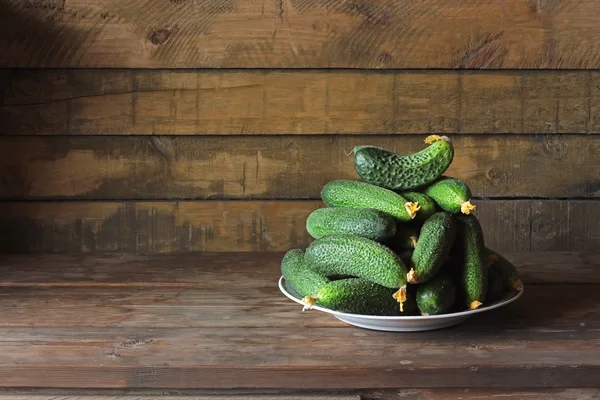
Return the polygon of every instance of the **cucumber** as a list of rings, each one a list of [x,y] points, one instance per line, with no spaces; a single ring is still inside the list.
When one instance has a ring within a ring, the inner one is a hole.
[[[418,204],[417,212],[415,217],[415,221],[423,222],[436,212],[440,211],[439,210],[434,200],[430,197],[423,193],[417,192],[402,192],[400,195],[409,201]]]
[[[382,243],[394,251],[395,253],[399,254],[406,250],[411,250],[415,248],[417,244],[418,240],[419,232],[418,228],[414,224],[408,223],[410,224],[396,224],[396,234],[392,237],[387,239]]]
[[[390,215],[378,210],[372,209],[344,208],[321,208],[313,211],[306,220],[306,228],[309,234],[315,239],[332,234],[353,234],[373,240],[379,241],[394,235],[396,231],[396,222]]]
[[[453,160],[454,150],[450,139],[445,136],[430,135],[425,139],[425,143],[430,144],[427,148],[412,154],[402,155],[374,146],[358,146],[353,149],[355,170],[364,181],[379,186],[396,190],[409,190],[426,185],[434,181],[446,171]]]
[[[289,293],[293,296],[299,299],[302,299],[306,296],[302,296],[287,280],[284,280],[284,287],[287,291]]]
[[[488,269],[488,281],[487,292],[486,297],[488,301],[494,301],[500,299],[504,292],[504,287],[502,278],[495,269],[490,266]]]
[[[398,194],[390,190],[363,182],[350,180],[335,180],[326,184],[323,188],[321,194],[322,199],[326,206],[340,208],[367,208],[379,210],[390,215],[400,221],[411,221],[416,215],[418,205],[407,200]]]
[[[450,278],[446,276],[439,276],[425,283],[418,285],[416,300],[419,309],[423,315],[434,315],[441,314],[451,309],[455,302],[456,298],[456,289],[454,284]]]
[[[507,259],[498,253],[486,247],[485,251],[487,264],[498,273],[502,281],[504,291],[513,290],[521,291],[524,288],[518,274],[516,267]]]
[[[431,279],[435,276],[447,259],[456,237],[457,231],[456,221],[452,214],[444,212],[438,212],[431,216],[423,225],[421,229],[418,241],[412,256],[412,267],[407,277],[408,282],[413,283],[422,283]]]
[[[315,297],[306,297],[302,300],[306,305],[305,309],[311,307],[314,303],[329,309],[342,312],[369,315],[381,315],[396,316],[409,314],[414,312],[416,308],[416,302],[414,296],[407,298],[406,305],[401,311],[401,306],[394,297],[396,290],[382,286],[363,278],[350,278],[331,282],[326,285],[319,291]]]
[[[465,303],[469,309],[475,309],[482,305],[486,297],[488,282],[488,268],[485,255],[485,246],[483,232],[480,224],[477,218],[473,215],[459,215],[456,217],[458,224],[458,238],[457,242],[462,252],[460,256],[460,280],[465,296]]]
[[[305,261],[305,251],[302,249],[291,249],[284,256],[281,263],[281,271],[287,284],[294,288],[296,292],[303,296],[314,296],[323,286],[329,282],[329,279],[315,272],[309,268]]]
[[[459,179],[444,176],[440,179],[423,189],[423,192],[432,198],[441,209],[450,213],[458,213],[469,214],[477,207],[471,203],[472,192],[466,183]]]
[[[406,302],[406,267],[403,262],[393,251],[379,243],[366,238],[354,235],[342,235],[338,234],[322,237],[312,242],[305,252],[305,260],[316,273],[324,276],[341,275],[350,275],[366,279],[383,286],[397,290],[397,301],[401,303]]]

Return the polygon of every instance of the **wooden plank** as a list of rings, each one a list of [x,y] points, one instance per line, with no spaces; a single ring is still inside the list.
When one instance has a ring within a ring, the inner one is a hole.
[[[397,134],[450,133],[600,133],[600,74],[595,71],[382,71],[217,70],[123,70],[107,69],[33,70],[0,70],[0,88],[3,99],[0,109],[0,133],[37,135],[42,134],[166,134],[318,134],[341,133]]]
[[[535,390],[527,389],[476,389],[466,388],[464,389],[444,389],[388,390],[379,390],[367,391],[361,394],[361,400],[478,400],[501,399],[534,399],[561,400],[596,400],[600,398],[600,389],[581,389],[577,388],[567,389],[539,389]]]
[[[351,154],[355,145],[371,144],[404,154],[424,149],[423,136],[349,136],[281,136],[276,138],[263,136],[207,137],[39,137],[0,137],[0,170],[4,171],[0,188],[0,198],[5,199],[236,199],[318,199],[323,186],[329,181],[337,179],[358,179]],[[598,198],[600,194],[600,165],[597,161],[600,150],[600,135],[464,136],[452,136],[455,148],[455,158],[445,174],[465,179],[476,197],[579,197]]]
[[[56,0],[32,1],[7,0],[3,2],[0,17],[1,34],[5,50],[0,56],[0,67],[105,67],[150,68],[232,67],[357,68],[539,68],[594,69],[600,66],[598,35],[600,31],[597,22],[600,16],[595,0],[573,0],[565,3],[510,0],[499,2],[483,2],[476,0],[431,0],[427,1],[395,0],[376,0],[368,2],[348,2],[333,0],[305,3],[293,1],[272,2],[268,1],[241,2],[193,1],[160,2],[107,0],[65,2]]]
[[[77,253],[100,252],[127,252],[160,253],[194,251],[235,252],[262,251],[286,251],[291,248],[308,246],[310,238],[305,229],[305,219],[315,209],[324,206],[320,201],[231,201],[133,202],[0,202],[0,252],[73,252]],[[536,200],[477,200],[478,211],[487,245],[499,251],[517,252],[540,248],[538,239],[534,238],[529,224],[532,207],[540,208]],[[567,240],[556,242],[553,251],[596,251],[600,246],[598,231],[600,205],[598,201],[573,200],[568,202],[570,208],[575,211],[586,210],[586,214],[573,213],[570,217],[570,226],[585,226],[585,229],[570,230]],[[547,219],[548,229],[564,230],[560,220]]]
[[[0,307],[3,316],[0,325],[3,330],[18,327],[25,327],[39,329],[72,326],[82,326],[99,328],[114,327],[126,327],[134,329],[175,328],[243,328],[247,329],[277,327],[304,329],[345,327],[343,323],[327,314],[318,312],[303,312],[301,306],[284,297],[278,289],[279,264],[271,263],[272,269],[254,267],[254,277],[247,277],[248,273],[227,275],[212,272],[210,268],[202,269],[199,281],[185,285],[143,286],[123,282],[119,285],[80,285],[75,282],[61,286],[39,284],[30,286],[14,285],[3,280],[0,295]],[[539,310],[539,302],[548,302],[549,296],[557,296],[551,290],[559,291],[567,283],[553,284],[526,283],[525,299],[504,310],[478,316],[469,326],[469,332],[514,332],[529,336],[539,335],[538,342],[554,338],[544,333],[551,330],[578,334],[600,332],[600,322],[587,318],[590,312],[597,312],[597,306],[575,307],[583,296],[590,302],[597,297],[598,285],[579,284],[579,288],[560,295],[565,306],[559,308],[555,307],[545,313]],[[543,327],[530,326],[532,317],[536,312],[540,314],[537,319],[545,321]],[[490,328],[481,328],[479,324],[487,325],[491,319],[501,321]],[[594,277],[598,275],[598,264],[592,274],[581,277],[580,281],[589,276]],[[550,321],[554,315],[561,315],[560,321]],[[255,267],[260,258],[253,257]],[[567,307],[576,308],[566,314]],[[89,313],[81,310],[94,310]]]
[[[0,333],[0,382],[7,387],[90,388],[232,388],[232,381],[237,388],[331,389],[441,387],[597,387],[597,374],[600,370],[599,349],[593,344],[600,339],[600,293],[595,285],[532,285],[520,301],[502,309],[475,317],[458,326],[444,330],[399,335],[344,326],[332,327],[314,327],[298,330],[299,326],[280,326],[282,320],[295,320],[294,316],[282,314],[268,306],[262,307],[263,297],[250,295],[240,301],[261,309],[262,318],[252,317],[257,325],[270,320],[270,325],[247,328],[233,319],[230,327],[191,327],[179,314],[165,315],[163,324],[181,325],[162,328],[155,325],[109,323],[105,326],[85,325],[94,313],[85,300],[97,298],[97,306],[105,303],[118,315],[122,306],[134,309],[140,306],[133,298],[123,299],[123,303],[110,301],[110,292],[92,291],[87,294],[75,287],[62,289],[62,294],[38,297],[37,289],[21,297],[25,302],[15,302],[12,296],[3,293],[0,302],[2,312],[21,307],[24,316],[32,301],[39,299],[32,329],[30,320],[21,320],[20,326],[5,326]],[[203,290],[197,290],[198,297],[189,301],[201,309],[211,307],[204,303]],[[77,312],[63,317],[61,310],[70,305]],[[227,315],[228,301],[224,300],[217,307]],[[187,308],[185,298],[182,306],[173,299],[171,308]],[[61,322],[59,326],[44,326],[43,321]],[[147,298],[160,301],[166,298],[150,294]],[[176,297],[179,288],[164,289]],[[205,323],[218,316],[208,314]],[[221,289],[223,297],[232,293]],[[152,309],[144,313],[151,317]]]
[[[80,287],[121,288],[149,288],[170,287],[183,289],[216,286],[218,282],[227,282],[227,277],[236,282],[238,287],[258,288],[274,286],[272,281],[262,282],[255,280],[258,260],[262,269],[273,274],[273,281],[277,279],[283,252],[239,253],[191,253],[156,255],[126,254],[97,254],[93,255],[69,254],[45,254],[41,255],[21,254],[0,254],[0,287],[29,287],[56,288],[72,286]],[[600,283],[600,252],[568,252],[550,251],[548,252],[524,252],[518,253],[506,252],[502,254],[515,264],[523,281],[528,284],[553,283]]]
[[[204,390],[177,390],[177,394],[164,394],[156,390],[138,390],[126,392],[114,390],[104,390],[99,392],[91,390],[40,390],[34,391],[10,390],[9,394],[0,395],[0,400],[51,400],[59,396],[61,400],[160,400],[221,400],[225,398],[233,400],[401,400],[480,400],[494,398],[518,399],[523,398],[542,398],[550,400],[597,400],[600,396],[600,389],[585,389],[579,388],[559,389],[463,389],[444,388],[438,389],[359,390],[350,392],[357,394],[331,394],[331,392],[311,392],[271,390],[220,390],[216,391]],[[268,394],[274,392],[284,393],[288,392],[293,394]]]
[[[332,390],[377,395],[375,390],[425,388],[470,388],[492,389],[541,388],[546,389],[562,387],[597,388],[600,354],[595,344],[600,338],[600,292],[595,284],[560,284],[527,285],[522,299],[505,307],[478,315],[457,326],[443,330],[400,334],[366,330],[349,326],[324,313],[304,312],[278,292],[274,283],[280,271],[263,261],[274,255],[246,255],[246,265],[237,262],[242,255],[197,255],[188,254],[175,257],[126,256],[118,262],[116,256],[78,257],[74,255],[1,257],[3,286],[0,295],[1,324],[0,337],[0,386],[9,388],[120,389],[194,389],[316,391]],[[45,281],[41,276],[53,269],[54,277]],[[143,282],[156,282],[156,286],[139,285]],[[423,391],[425,397],[435,392]],[[186,282],[194,285],[172,285]]]
[[[118,395],[101,395],[75,394],[67,393],[60,396],[61,400],[151,400],[224,400],[223,395],[206,395],[202,394],[193,396],[187,395],[162,395],[157,393],[129,395],[124,394]],[[235,394],[227,398],[231,400],[363,400],[357,395],[341,395],[321,393],[316,395],[311,394],[295,395],[246,394]],[[0,395],[0,400],[50,400],[57,395],[23,394],[17,392],[12,395]],[[586,392],[582,390],[581,393]]]
[[[162,400],[224,400],[223,394],[209,395],[205,394],[189,395],[182,395],[178,394],[170,395],[166,395],[158,393],[126,394],[90,394],[86,393],[82,394],[69,392],[60,395],[60,400]],[[307,393],[301,395],[269,394],[229,394],[225,391],[228,400],[362,400],[358,394],[354,395],[345,395],[322,393],[319,394]],[[14,394],[4,395],[0,395],[0,400],[50,400],[57,397],[56,394],[23,394],[16,390]],[[585,393],[584,389],[578,393]]]

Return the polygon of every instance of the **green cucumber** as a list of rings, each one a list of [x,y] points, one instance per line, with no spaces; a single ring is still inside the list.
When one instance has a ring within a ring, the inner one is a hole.
[[[344,275],[350,275],[366,279],[383,286],[397,290],[397,301],[403,303],[406,299],[406,277],[407,269],[403,262],[393,251],[379,243],[366,238],[354,235],[330,235],[314,240],[305,252],[305,260],[315,272],[323,276]]]
[[[284,280],[284,287],[287,291],[288,293],[297,298],[301,300],[302,299],[305,297],[300,293],[286,280]]]
[[[440,211],[437,206],[434,200],[426,194],[418,192],[401,192],[401,196],[411,202],[417,203],[418,207],[415,219],[415,221],[423,222],[436,212]]]
[[[488,286],[488,267],[485,255],[485,246],[483,232],[480,224],[477,218],[473,215],[461,215],[456,216],[458,224],[458,228],[457,242],[462,252],[460,259],[460,280],[465,296],[465,305],[471,309],[475,309],[482,305],[485,300]]]
[[[447,259],[456,237],[457,230],[456,221],[452,214],[444,212],[438,212],[431,216],[423,225],[421,229],[418,241],[412,256],[412,268],[409,273],[407,278],[409,283],[422,283],[431,279],[435,276]]]
[[[505,291],[511,290],[515,290],[519,291],[522,290],[523,286],[518,274],[516,267],[507,259],[498,253],[488,248],[485,249],[486,256],[486,260],[490,266],[492,268],[498,273],[502,280],[503,287]]]
[[[389,189],[406,191],[429,184],[441,176],[448,168],[453,160],[454,150],[450,140],[447,136],[430,135],[424,140],[429,146],[418,152],[406,155],[402,155],[374,146],[358,146],[353,149],[355,169],[360,177],[366,182]]]
[[[417,205],[405,199],[400,195],[390,190],[363,182],[350,180],[335,180],[326,184],[323,188],[321,194],[322,199],[326,206],[340,208],[366,208],[375,209],[384,212],[401,221],[411,221],[416,215],[416,209]]]
[[[372,209],[346,208],[321,208],[313,211],[306,220],[306,228],[309,234],[315,239],[332,234],[353,234],[373,240],[379,241],[394,235],[396,231],[396,222],[390,215],[378,210]]]
[[[303,301],[305,305],[305,309],[309,309],[314,303],[329,309],[342,312],[367,315],[384,315],[393,316],[406,315],[414,312],[416,308],[416,302],[412,290],[410,293],[412,297],[408,297],[403,310],[394,297],[396,290],[382,286],[363,278],[350,278],[336,281],[333,281],[322,287],[315,297],[305,297]]]
[[[281,271],[287,283],[303,296],[314,296],[323,286],[329,282],[329,279],[315,272],[309,268],[305,261],[305,251],[302,249],[291,249],[284,256],[281,263]]]
[[[446,276],[439,276],[425,283],[418,285],[416,300],[419,309],[423,315],[435,315],[444,313],[451,309],[455,302],[456,298],[456,289],[454,284],[450,278]]]
[[[393,237],[386,239],[383,243],[388,247],[398,254],[399,254],[406,250],[411,250],[415,248],[417,244],[418,240],[419,232],[418,227],[411,223],[407,224],[402,223],[396,225],[396,233]]]
[[[444,176],[440,179],[423,189],[423,192],[433,199],[439,207],[445,211],[452,213],[459,213],[468,214],[476,208],[471,202],[472,194],[470,189],[466,183],[459,179]]]

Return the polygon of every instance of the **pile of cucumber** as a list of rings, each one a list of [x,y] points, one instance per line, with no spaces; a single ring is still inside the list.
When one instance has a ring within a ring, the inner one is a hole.
[[[510,293],[523,287],[513,264],[496,252],[486,247],[480,223],[472,212],[477,208],[471,202],[471,190],[464,181],[444,175],[455,155],[452,141],[444,136],[431,135],[426,138],[427,147],[413,154],[401,155],[373,146],[358,146],[353,149],[355,169],[362,180],[336,180],[326,184],[320,194],[326,207],[312,211],[306,222],[307,231],[315,240],[305,249],[292,249],[285,254],[281,266],[287,290],[302,299],[306,310],[315,304],[337,311],[368,315],[433,315],[473,309],[498,300]]]

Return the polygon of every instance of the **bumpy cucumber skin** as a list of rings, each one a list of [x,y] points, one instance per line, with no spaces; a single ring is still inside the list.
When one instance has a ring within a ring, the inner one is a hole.
[[[303,296],[315,296],[320,289],[329,282],[329,279],[315,272],[306,264],[305,257],[305,251],[302,249],[291,249],[284,256],[281,263],[281,271],[287,283],[294,288],[297,292]]]
[[[503,287],[505,291],[514,290],[520,290],[522,284],[521,283],[516,267],[507,259],[498,253],[486,247],[485,252],[489,266],[498,273],[502,281]]]
[[[418,202],[420,208],[417,212],[414,220],[423,222],[423,221],[427,220],[430,216],[439,211],[437,205],[433,199],[427,195],[423,193],[417,192],[401,192],[400,195],[409,201],[414,202]]]
[[[412,265],[414,269],[411,274],[411,283],[423,283],[433,278],[437,273],[445,262],[456,238],[457,230],[456,220],[453,215],[445,212],[438,212],[431,216],[423,225],[421,229],[417,245],[412,256]]]
[[[305,252],[305,260],[314,271],[323,276],[342,275],[350,275],[367,279],[373,282],[389,288],[399,289],[406,284],[406,267],[403,262],[393,251],[379,243],[366,238],[354,235],[329,235],[313,241]]]
[[[343,312],[367,315],[386,315],[393,316],[408,315],[415,312],[416,308],[416,304],[414,293],[407,293],[407,299],[404,303],[404,312],[400,311],[400,305],[393,297],[395,290],[377,284],[362,278],[349,278],[330,282],[321,289],[316,296],[317,300],[317,304],[332,310]]]
[[[321,208],[313,211],[306,220],[306,229],[311,236],[316,239],[333,234],[353,234],[365,237],[369,239],[379,241],[393,236],[396,232],[396,222],[390,215],[378,210],[372,209],[344,208]]]
[[[334,180],[326,184],[321,191],[321,196],[324,203],[329,207],[369,208],[378,210],[388,214],[400,221],[410,221],[412,218],[405,206],[408,201],[398,194],[390,190],[363,182],[350,180]]]
[[[359,176],[365,181],[378,186],[396,190],[410,190],[428,184],[436,179],[444,173],[452,162],[454,155],[453,145],[447,137],[434,142],[421,151],[407,155],[400,155],[375,146],[359,146],[354,149],[354,160],[355,168]]]
[[[494,268],[488,266],[488,285],[486,297],[488,301],[494,301],[499,299],[503,295],[504,291],[504,287],[503,283],[502,278]]]
[[[465,182],[459,179],[447,177],[445,176],[423,189],[423,192],[434,200],[439,207],[443,210],[450,213],[461,213],[461,208],[464,202],[470,201],[472,195],[471,190]]]
[[[456,289],[454,284],[450,278],[446,276],[437,276],[437,277],[423,284],[418,285],[417,296],[416,295],[417,306],[423,315],[434,315],[441,314],[451,309],[456,300]]]
[[[461,261],[461,275],[460,279],[465,296],[465,305],[471,309],[475,309],[485,301],[487,292],[488,282],[488,268],[485,255],[485,246],[483,232],[480,224],[477,218],[473,215],[461,215],[455,216],[458,223],[458,240],[462,250]]]

